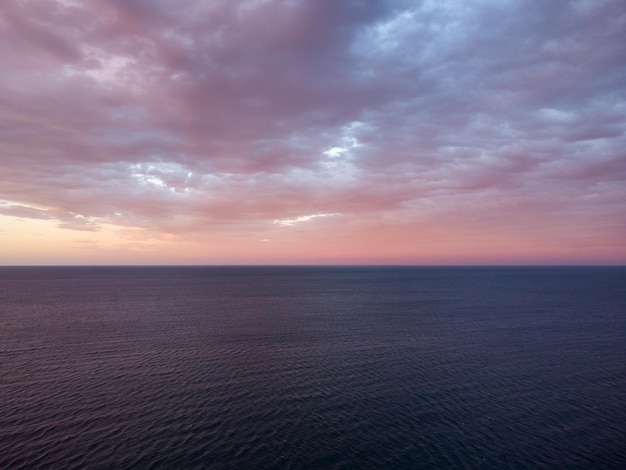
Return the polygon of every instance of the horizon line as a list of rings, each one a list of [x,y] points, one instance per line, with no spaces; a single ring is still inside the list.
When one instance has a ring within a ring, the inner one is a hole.
[[[209,268],[231,267],[252,268],[309,267],[363,268],[372,267],[384,268],[388,267],[399,268],[508,268],[541,267],[545,268],[556,267],[626,267],[626,264],[592,263],[540,263],[522,264],[514,263],[492,264],[464,263],[454,264],[404,264],[382,263],[350,264],[351,263],[337,264],[294,263],[296,264],[22,264],[18,265],[8,264],[0,264],[0,268],[70,268],[74,267],[109,268]]]

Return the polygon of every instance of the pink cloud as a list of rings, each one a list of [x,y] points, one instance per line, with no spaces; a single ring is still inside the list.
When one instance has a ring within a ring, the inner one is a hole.
[[[423,246],[461,260],[507,259],[506,251],[529,257],[533,247],[547,258],[576,260],[581,250],[626,260],[622,185],[626,176],[623,45],[626,41],[623,8],[618,0],[607,1],[591,9],[576,1],[559,6],[528,1],[460,6],[449,0],[428,6],[385,2],[285,1],[247,2],[95,1],[89,3],[32,0],[6,2],[0,14],[0,213],[5,216],[51,220],[63,229],[96,230],[108,226],[194,240],[206,233],[237,237],[279,233],[271,221],[327,213],[342,215],[314,224],[318,249],[352,261],[376,248],[372,259],[428,258],[428,252],[409,248],[416,229],[423,233]],[[278,259],[296,255],[285,246],[265,251]],[[460,232],[472,243],[442,234]],[[543,236],[549,248],[537,248]],[[57,207],[57,213],[38,208]]]

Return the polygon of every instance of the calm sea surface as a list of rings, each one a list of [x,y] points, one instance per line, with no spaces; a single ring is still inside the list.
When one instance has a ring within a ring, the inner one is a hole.
[[[232,469],[597,468],[626,468],[626,268],[524,268],[136,267],[6,268],[0,268],[0,469],[188,469]]]

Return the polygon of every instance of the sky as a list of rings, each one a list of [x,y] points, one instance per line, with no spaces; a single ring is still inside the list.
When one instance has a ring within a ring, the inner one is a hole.
[[[626,3],[622,0],[188,0],[4,0],[0,6],[0,265],[115,264],[626,264]]]

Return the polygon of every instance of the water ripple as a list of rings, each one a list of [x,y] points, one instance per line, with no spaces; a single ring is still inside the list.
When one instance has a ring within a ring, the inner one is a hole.
[[[626,407],[626,301],[624,269],[590,269],[273,268],[0,268],[0,469],[98,468],[308,468],[626,468]]]

